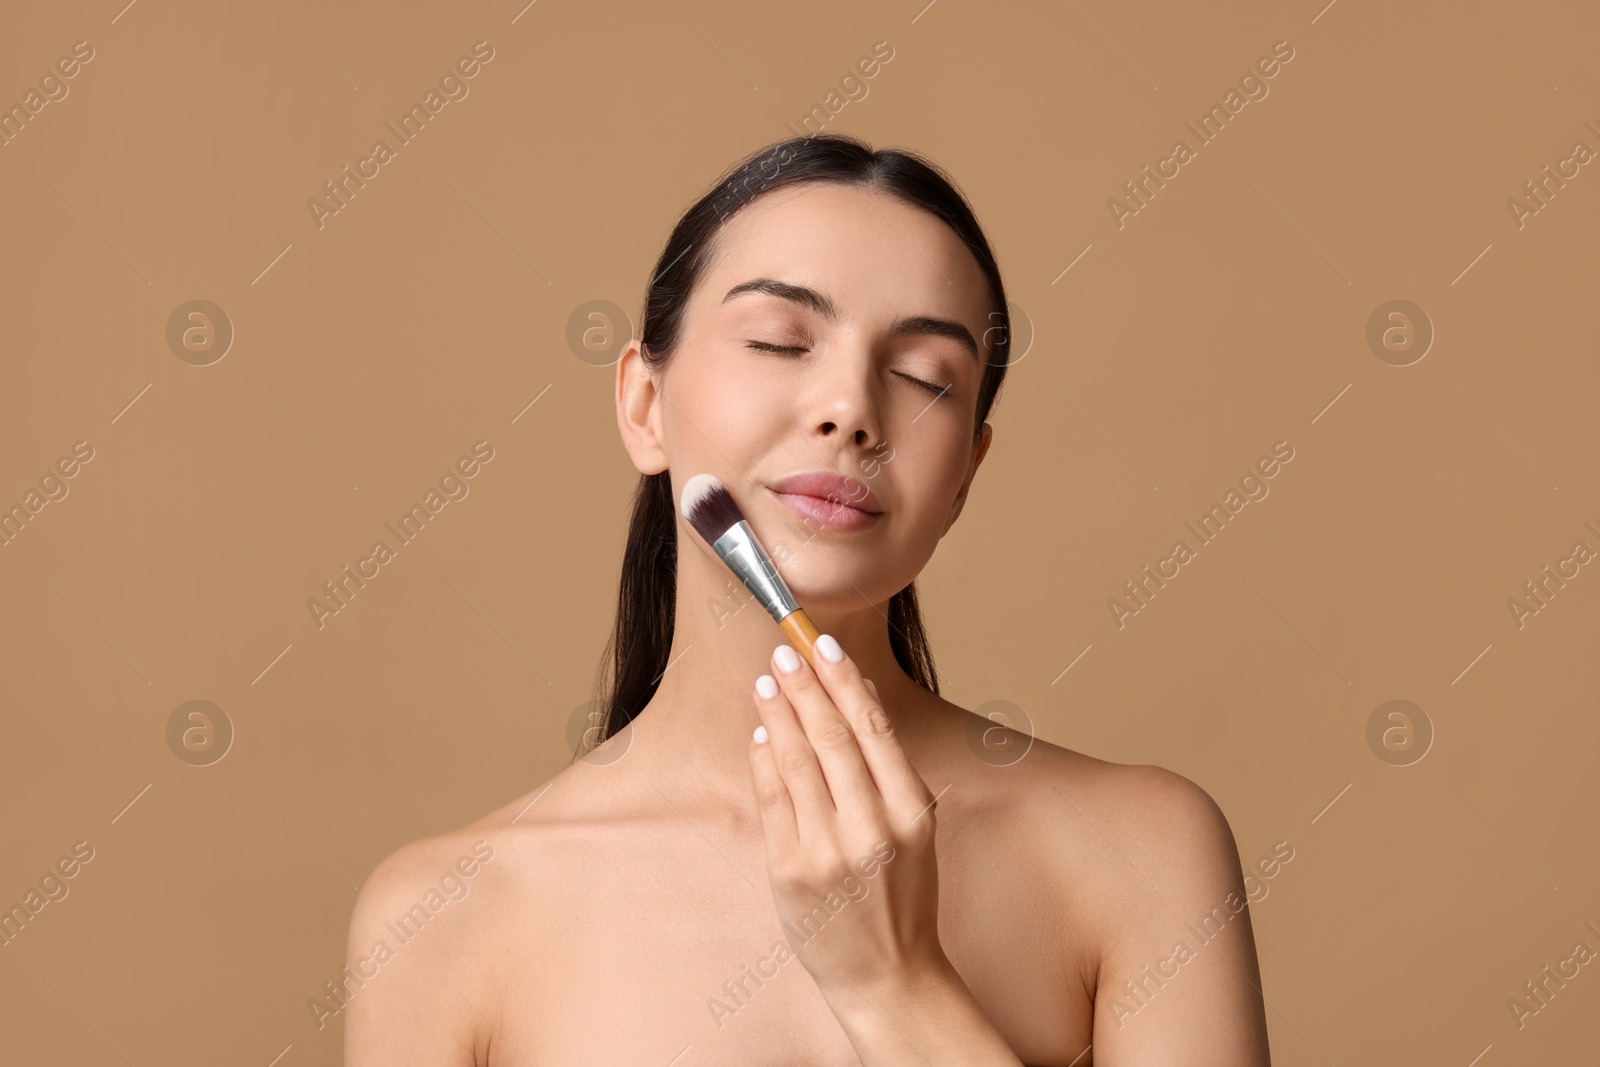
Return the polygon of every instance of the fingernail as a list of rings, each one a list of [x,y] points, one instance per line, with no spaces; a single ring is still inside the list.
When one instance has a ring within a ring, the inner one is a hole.
[[[768,739],[767,728],[763,725],[758,725],[755,729],[753,735],[754,743],[761,744],[767,743]]]
[[[838,643],[831,635],[823,634],[818,639],[814,645],[825,660],[831,663],[841,662],[844,657],[842,649]]]
[[[770,700],[778,694],[778,686],[775,680],[769,674],[762,674],[756,681],[756,690],[762,698]]]
[[[791,674],[799,669],[800,661],[797,653],[788,643],[777,647],[774,654],[774,660],[779,669],[787,674]]]
[[[874,699],[878,699],[878,693],[874,682],[870,679],[863,679],[863,682],[873,695]]]

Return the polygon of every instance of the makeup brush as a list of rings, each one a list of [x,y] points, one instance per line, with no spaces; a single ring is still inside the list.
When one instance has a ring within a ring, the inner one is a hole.
[[[680,496],[680,509],[686,520],[713,549],[775,620],[791,644],[814,668],[813,647],[820,632],[795,599],[724,484],[713,475],[702,473],[688,479]]]

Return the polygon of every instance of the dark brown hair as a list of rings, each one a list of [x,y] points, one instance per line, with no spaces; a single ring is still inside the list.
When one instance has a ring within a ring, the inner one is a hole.
[[[651,368],[664,367],[678,343],[687,302],[714,249],[714,242],[727,220],[762,194],[804,182],[824,182],[869,187],[936,215],[962,238],[988,281],[991,300],[990,327],[980,341],[990,350],[977,396],[975,434],[979,434],[1000,390],[1011,354],[1008,308],[998,265],[971,208],[949,178],[935,165],[912,152],[895,149],[874,150],[855,138],[836,134],[821,134],[775,142],[745,158],[687,210],[667,240],[646,293],[639,335],[644,363]],[[601,671],[610,670],[594,706],[603,725],[591,739],[596,745],[625,727],[651,699],[666,668],[674,631],[677,552],[677,509],[669,471],[642,476],[635,492],[620,580],[614,630],[602,659]],[[888,614],[891,648],[900,666],[915,682],[937,694],[940,690],[913,582],[891,597]]]

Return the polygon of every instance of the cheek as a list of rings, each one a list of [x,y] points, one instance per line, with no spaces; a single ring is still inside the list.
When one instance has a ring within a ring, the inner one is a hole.
[[[911,497],[921,502],[921,506],[931,512],[936,510],[943,514],[953,500],[966,471],[969,454],[952,441],[946,440],[929,441],[925,439],[913,447],[919,450],[907,454],[902,476],[912,483],[908,488]]]
[[[771,377],[755,373],[748,364],[721,358],[696,358],[692,356],[678,368],[683,373],[667,383],[665,392],[668,402],[664,415],[676,426],[677,453],[683,456],[697,457],[728,476],[738,472],[725,469],[730,461],[745,470],[753,448],[762,440],[764,428],[777,424],[783,413],[774,407],[782,399],[772,395]]]
[[[943,526],[965,473],[966,455],[958,449],[942,445],[934,446],[924,440],[915,447],[931,450],[920,453],[910,448],[902,448],[888,464],[884,464],[878,480],[890,480],[890,490],[900,505],[898,509],[896,539],[908,554],[920,558],[931,554],[943,533]]]

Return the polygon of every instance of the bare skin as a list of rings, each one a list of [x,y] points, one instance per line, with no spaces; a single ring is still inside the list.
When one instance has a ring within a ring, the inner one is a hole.
[[[961,512],[993,431],[972,425],[982,363],[946,330],[906,332],[895,325],[914,315],[962,324],[979,340],[989,326],[986,286],[968,250],[939,219],[875,191],[813,184],[766,194],[730,220],[691,299],[680,344],[663,374],[650,374],[632,343],[617,365],[617,423],[631,460],[645,474],[671,469],[675,486],[702,470],[721,477],[766,546],[789,542],[778,569],[822,631],[834,635],[874,689],[895,745],[938,805],[925,813],[938,877],[922,876],[903,853],[851,883],[846,902],[802,950],[779,919],[757,780],[771,746],[751,746],[752,729],[772,718],[753,690],[783,636],[759,606],[729,600],[726,569],[682,520],[671,667],[633,725],[540,786],[463,828],[408,844],[383,861],[361,889],[348,937],[352,992],[343,1014],[350,1067],[384,1064],[835,1064],[1015,1062],[1031,1065],[1267,1065],[1259,974],[1240,863],[1226,819],[1202,788],[1161,767],[1115,765],[1001,729],[919,686],[895,663],[885,622],[890,596],[915,577]],[[866,1008],[841,1009],[832,977],[853,946],[853,923],[891,898],[890,887],[938,920],[933,951],[888,964]],[[865,530],[812,529],[810,537],[768,487],[787,473],[815,468],[860,474],[883,503],[881,519]],[[757,277],[819,292],[832,308],[791,291],[724,294]],[[982,1029],[1000,1035],[1012,1057],[970,1058]],[[957,1001],[976,1004],[970,1020],[935,1027]],[[840,711],[867,698],[838,690]],[[749,341],[797,349],[777,356]]]

